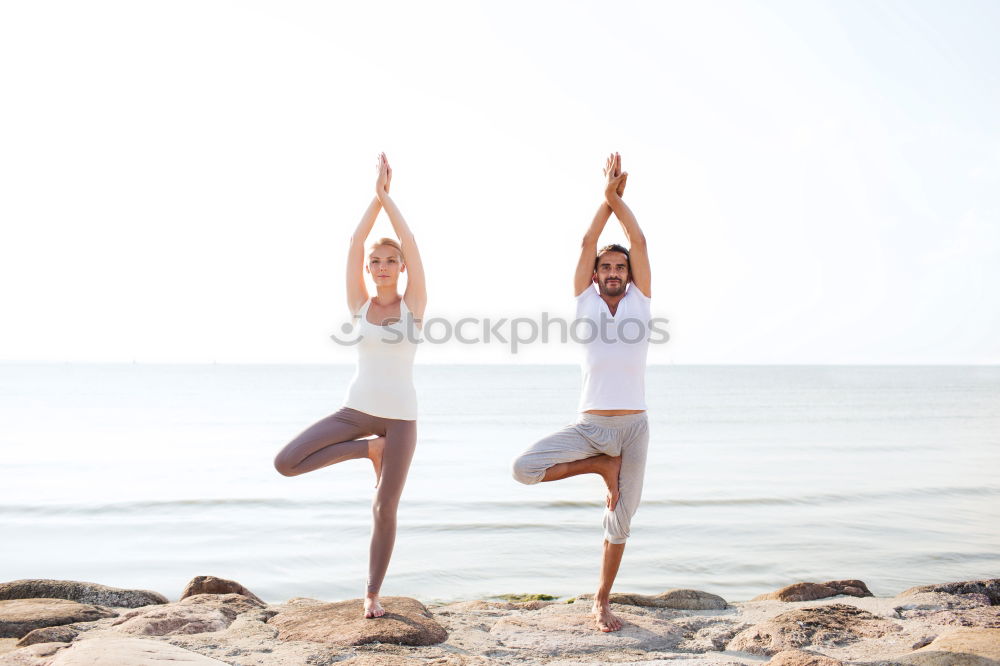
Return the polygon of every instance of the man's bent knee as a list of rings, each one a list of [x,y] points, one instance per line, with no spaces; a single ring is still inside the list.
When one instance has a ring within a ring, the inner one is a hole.
[[[531,485],[540,482],[545,473],[545,469],[539,470],[533,467],[526,456],[520,456],[513,461],[511,468],[513,478],[523,484]]]
[[[612,544],[624,544],[630,535],[630,522],[631,516],[628,516],[629,521],[625,523],[617,513],[606,510],[604,521],[604,536],[607,541]]]

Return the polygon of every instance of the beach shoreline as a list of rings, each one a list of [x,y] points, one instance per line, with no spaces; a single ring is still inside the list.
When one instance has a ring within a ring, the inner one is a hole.
[[[386,618],[362,620],[360,598],[335,602],[299,597],[268,605],[236,581],[200,575],[191,580],[176,602],[150,590],[128,590],[91,583],[34,579],[0,583],[0,664],[36,666],[70,664],[139,664],[165,661],[199,664],[469,664],[578,664],[601,663],[660,664],[681,660],[688,666],[768,663],[831,666],[837,664],[1000,664],[1000,578],[923,585],[904,590],[891,597],[875,597],[861,580],[798,582],[747,601],[729,601],[708,592],[680,588],[654,595],[614,594],[611,605],[625,625],[621,631],[603,634],[594,628],[589,594],[563,600],[537,595],[520,595],[425,605],[408,597],[385,597]]]

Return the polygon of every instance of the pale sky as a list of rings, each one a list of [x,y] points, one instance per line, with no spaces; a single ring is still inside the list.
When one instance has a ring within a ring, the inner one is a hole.
[[[354,353],[327,338],[346,320],[343,268],[347,239],[373,194],[375,154],[385,150],[394,168],[392,193],[417,237],[428,275],[428,317],[568,315],[579,241],[602,197],[601,167],[608,151],[618,150],[630,175],[625,196],[647,236],[652,259],[654,315],[670,319],[671,343],[650,349],[650,361],[668,363],[1000,363],[1000,46],[1000,4],[993,2],[425,2],[6,2],[0,5],[0,312],[0,361],[352,362]],[[419,362],[574,361],[576,349],[542,344],[512,357],[505,347],[422,347]],[[601,242],[625,240],[613,217]],[[373,236],[391,233],[383,215]]]

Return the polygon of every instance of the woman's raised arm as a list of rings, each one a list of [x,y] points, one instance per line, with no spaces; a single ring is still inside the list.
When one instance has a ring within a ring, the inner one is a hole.
[[[418,248],[413,234],[395,203],[389,195],[389,183],[393,174],[384,153],[381,153],[379,165],[379,176],[376,186],[377,199],[386,212],[401,246],[404,264],[408,273],[407,285],[403,298],[408,308],[416,320],[422,320],[426,304],[426,290],[424,269]]]
[[[364,268],[365,258],[364,253],[366,240],[372,229],[381,207],[380,200],[376,197],[372,201],[363,215],[356,229],[350,239],[346,270],[347,304],[352,315],[356,314],[369,298],[364,276]]]

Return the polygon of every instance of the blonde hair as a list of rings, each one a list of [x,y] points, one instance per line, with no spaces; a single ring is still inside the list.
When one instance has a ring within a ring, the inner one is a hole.
[[[390,238],[380,238],[369,247],[369,252],[373,251],[380,246],[388,246],[394,248],[400,256],[401,261],[405,261],[401,247],[397,240]]]

